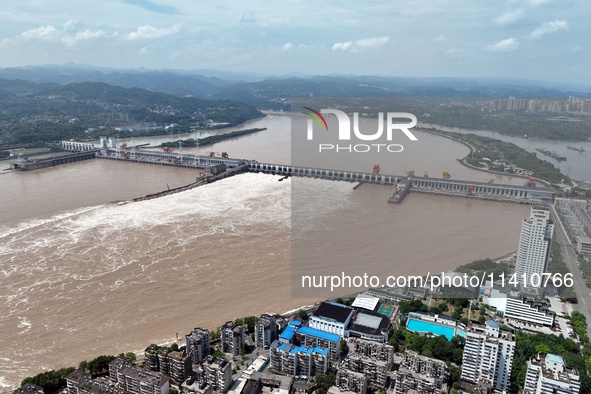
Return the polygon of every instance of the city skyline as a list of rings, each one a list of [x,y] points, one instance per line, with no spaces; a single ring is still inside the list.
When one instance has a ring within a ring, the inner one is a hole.
[[[591,58],[586,40],[590,30],[585,17],[591,5],[572,1],[538,0],[520,1],[508,0],[493,4],[482,1],[443,0],[432,2],[407,1],[395,4],[381,1],[359,4],[276,2],[272,4],[251,1],[247,9],[212,3],[198,4],[183,0],[167,4],[149,0],[109,0],[98,7],[94,4],[65,1],[58,4],[34,1],[20,2],[9,0],[0,13],[0,67],[73,63],[119,68],[184,69],[216,69],[237,72],[251,72],[269,75],[294,75],[356,74],[419,77],[472,77],[523,78],[553,82],[584,83],[589,79]]]

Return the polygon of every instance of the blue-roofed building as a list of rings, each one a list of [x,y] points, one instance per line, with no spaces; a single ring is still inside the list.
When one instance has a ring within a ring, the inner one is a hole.
[[[328,353],[329,363],[337,363],[340,357],[340,337],[339,335],[326,332],[309,327],[304,326],[297,329],[292,342],[300,346],[315,347],[319,347],[328,349]]]
[[[328,369],[329,361],[329,349],[316,346],[312,354],[312,367],[316,375],[322,374],[326,374]]]
[[[320,354],[324,355],[328,355],[328,349],[326,348],[322,348],[317,346],[317,347],[314,348],[314,352]]]
[[[284,330],[279,336],[279,340],[284,343],[290,343],[295,333],[295,328],[294,326],[290,324]]]
[[[286,352],[285,348],[280,348],[281,345],[294,345],[298,347],[324,349],[310,353],[311,357],[317,359],[318,370],[322,370],[324,374],[331,362],[338,362],[340,355],[340,337],[339,335],[323,331],[306,326],[302,326],[300,322],[295,321],[291,321],[282,333],[280,334],[279,339],[271,348],[271,353],[276,352]],[[278,367],[280,371],[286,369],[277,358],[275,363]],[[294,350],[292,354],[297,354],[298,350]],[[271,356],[272,364],[274,358]]]
[[[296,376],[314,376],[318,374],[326,374],[328,367],[328,360],[329,350],[319,347],[297,346],[287,343],[283,343],[279,341],[274,341],[270,347],[270,366],[272,371],[276,373],[283,373]]]
[[[270,367],[273,372],[283,372],[290,375],[297,375],[297,354],[294,350],[296,346],[276,340],[270,345]]]
[[[298,328],[297,333],[316,337],[325,340],[333,342],[337,342],[341,339],[339,335],[330,333],[312,328],[311,327],[303,326],[303,327]]]

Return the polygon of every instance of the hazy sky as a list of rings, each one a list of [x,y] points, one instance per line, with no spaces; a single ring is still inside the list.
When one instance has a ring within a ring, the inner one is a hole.
[[[208,68],[279,75],[291,73],[322,74],[340,73],[415,76],[517,77],[544,80],[588,83],[591,79],[591,2],[582,0],[475,0],[293,1],[282,0],[229,2],[186,0],[3,0],[0,12],[0,67],[73,62],[102,66],[133,68],[203,69]]]

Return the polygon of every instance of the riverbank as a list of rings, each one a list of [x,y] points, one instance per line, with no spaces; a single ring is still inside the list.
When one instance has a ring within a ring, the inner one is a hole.
[[[192,138],[184,140],[180,140],[161,143],[160,147],[166,147],[170,148],[175,147],[180,144],[182,146],[186,148],[211,145],[225,140],[234,138],[255,133],[262,131],[267,130],[267,128],[253,128],[251,129],[239,130],[217,135],[214,135],[202,138],[194,139]]]
[[[467,159],[473,156],[478,150],[475,146],[466,140],[449,135],[444,132],[440,132],[428,129],[421,129],[421,131],[425,132],[455,141],[468,147],[470,151],[467,155],[462,158],[458,158],[457,161],[462,165],[468,168],[478,171],[494,175],[510,176],[527,180],[531,177],[525,175],[515,174],[478,167],[467,162]],[[551,187],[551,182],[548,180],[536,175],[535,169],[531,168],[524,168],[530,171],[534,172],[534,176],[538,182],[547,187]],[[520,148],[515,145],[516,148],[528,154],[524,149]],[[475,137],[484,139],[489,137],[480,137],[476,135],[472,135]],[[497,140],[498,142],[506,144],[503,141]],[[501,150],[502,154],[506,153]],[[569,178],[562,174],[565,178]]]

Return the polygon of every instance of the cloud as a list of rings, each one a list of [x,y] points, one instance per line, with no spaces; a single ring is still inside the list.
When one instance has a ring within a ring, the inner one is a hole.
[[[157,28],[153,26],[149,25],[140,26],[137,30],[126,35],[125,39],[129,41],[145,39],[150,39],[159,38],[171,35],[176,33],[180,31],[180,26],[181,25],[177,24],[173,26],[168,28]]]
[[[97,30],[87,29],[78,31],[79,26],[79,22],[70,18],[68,21],[64,23],[62,29],[58,29],[51,25],[46,25],[33,29],[28,30],[22,33],[18,36],[8,41],[12,41],[16,43],[23,40],[30,41],[55,42],[60,41],[68,47],[72,47],[82,41],[95,39],[108,36],[103,30]]]
[[[83,31],[78,32],[73,35],[66,35],[61,38],[61,41],[65,44],[70,47],[75,46],[78,42],[88,40],[100,38],[106,36],[105,32],[101,30],[97,30],[95,31],[88,29]]]
[[[525,15],[524,11],[520,9],[515,9],[517,10],[509,11],[493,19],[493,22],[498,25],[510,25],[514,24],[519,21],[525,17]]]
[[[447,39],[445,35],[441,34],[433,38],[433,41],[436,42],[443,42],[447,41]]]
[[[288,42],[289,43],[284,44],[281,49],[283,51],[288,51],[293,48],[294,45],[292,43]]]
[[[381,46],[387,44],[390,40],[388,36],[383,36],[381,37],[376,37],[372,38],[362,39],[355,41],[355,47],[367,48]]]
[[[511,37],[512,38],[505,39],[493,44],[486,47],[485,50],[492,52],[512,52],[517,50],[520,46],[520,42],[516,39]]]
[[[45,41],[51,41],[57,39],[58,34],[58,30],[54,27],[50,25],[45,25],[39,27],[35,29],[28,30],[22,33],[21,36],[26,39],[33,39]]]
[[[80,23],[78,20],[70,18],[70,19],[63,24],[63,30],[66,31],[74,31],[78,30]]]
[[[345,42],[338,42],[333,45],[332,48],[333,51],[343,50],[344,51],[348,50],[353,44],[353,42],[351,41],[347,41]]]
[[[461,49],[453,48],[451,48],[444,51],[447,54],[459,54],[465,52]]]
[[[387,44],[391,39],[387,36],[383,36],[381,37],[375,37],[357,40],[355,41],[337,42],[332,46],[332,50],[335,51],[341,50],[344,51],[350,50],[352,52],[358,52],[363,49],[372,48],[378,47]]]
[[[557,32],[563,30],[568,30],[569,26],[567,20],[560,20],[556,19],[548,22],[545,22],[539,27],[534,30],[530,35],[530,37],[535,38],[539,38],[545,35]]]

